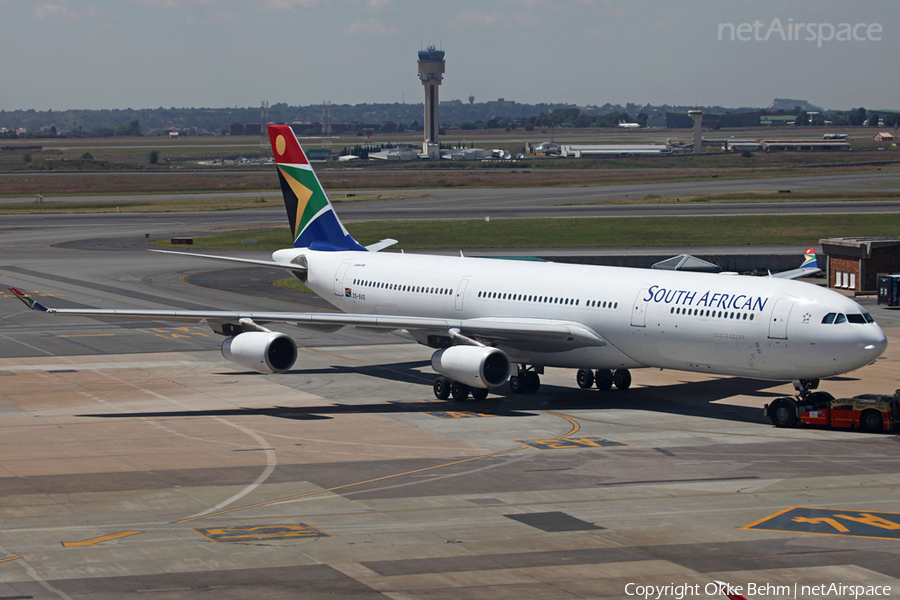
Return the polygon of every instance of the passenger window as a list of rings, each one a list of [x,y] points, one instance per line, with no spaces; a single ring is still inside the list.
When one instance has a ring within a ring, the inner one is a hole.
[[[846,322],[846,318],[844,314],[837,314],[837,316],[835,320],[835,324],[838,324]]]

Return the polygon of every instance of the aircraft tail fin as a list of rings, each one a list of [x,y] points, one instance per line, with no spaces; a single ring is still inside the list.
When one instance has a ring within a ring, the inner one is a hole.
[[[269,125],[268,130],[292,234],[294,247],[328,251],[367,251],[347,231],[341,223],[291,128],[285,125]]]
[[[814,248],[807,248],[804,254],[804,261],[801,265],[800,269],[819,269],[816,254]]]

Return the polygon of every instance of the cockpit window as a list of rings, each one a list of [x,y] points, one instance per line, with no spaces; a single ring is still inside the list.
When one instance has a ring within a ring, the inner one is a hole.
[[[822,320],[822,324],[838,324],[848,322],[855,324],[860,324],[873,323],[875,322],[872,316],[867,312],[863,312],[862,314],[854,313],[849,313],[846,315],[839,313],[829,313],[824,316]]]

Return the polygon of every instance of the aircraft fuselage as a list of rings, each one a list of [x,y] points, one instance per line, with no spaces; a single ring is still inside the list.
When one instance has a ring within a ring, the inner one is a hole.
[[[817,379],[851,371],[874,361],[886,348],[885,334],[856,302],[836,292],[806,283],[783,279],[527,261],[370,252],[322,252],[300,249],[279,251],[272,257],[281,263],[303,254],[309,267],[307,284],[319,295],[346,313],[466,319],[485,318],[520,318],[555,319],[582,323],[608,343],[561,351],[522,344],[496,344],[514,362],[545,366],[603,369],[652,367],[778,380]],[[844,315],[843,322],[824,323],[827,315]]]

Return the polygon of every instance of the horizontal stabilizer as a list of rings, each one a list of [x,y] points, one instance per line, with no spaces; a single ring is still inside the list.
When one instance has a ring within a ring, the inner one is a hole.
[[[368,245],[365,247],[367,251],[374,252],[378,252],[385,249],[398,243],[398,241],[393,239],[388,238],[380,241],[374,244]]]
[[[246,264],[250,265],[270,267],[286,269],[292,271],[306,271],[306,267],[302,265],[294,263],[282,263],[274,261],[229,257],[183,252],[153,249],[148,250],[153,252],[179,255],[205,259]]]

